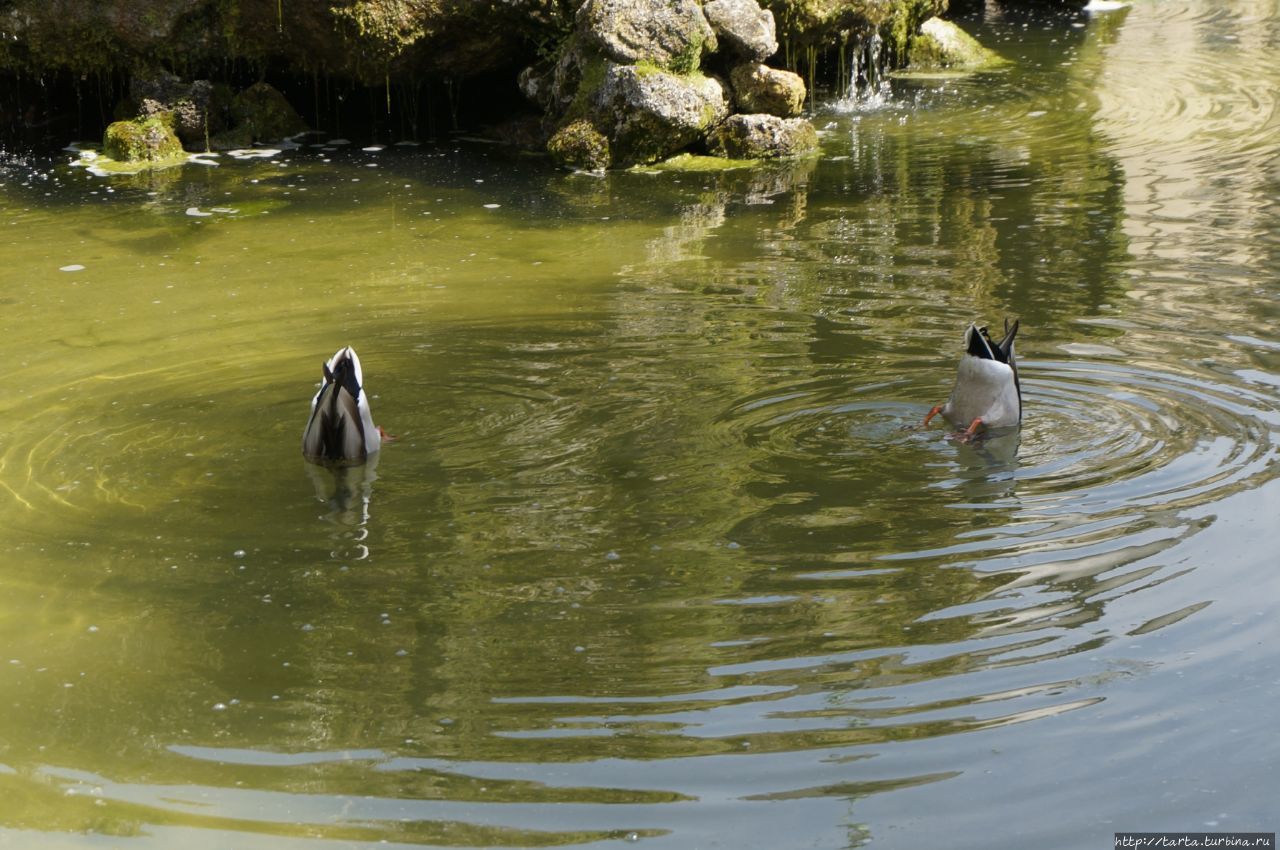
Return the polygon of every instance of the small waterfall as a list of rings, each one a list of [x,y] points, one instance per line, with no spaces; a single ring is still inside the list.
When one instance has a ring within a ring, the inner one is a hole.
[[[887,70],[888,58],[887,46],[879,33],[874,31],[869,34],[854,35],[841,50],[840,63],[841,67],[840,82],[843,92],[837,103],[840,108],[852,110],[863,110],[880,108],[888,103],[890,92]]]

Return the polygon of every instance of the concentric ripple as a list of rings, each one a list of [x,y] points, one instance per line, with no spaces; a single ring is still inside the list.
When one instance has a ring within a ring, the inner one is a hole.
[[[746,444],[762,452],[757,468],[797,464],[821,474],[860,478],[871,468],[909,463],[923,446],[933,453],[928,462],[964,474],[932,480],[928,486],[948,491],[972,483],[974,471],[989,477],[1016,479],[1019,505],[1041,509],[1057,504],[1081,514],[1154,507],[1180,509],[1211,501],[1256,483],[1278,456],[1280,417],[1274,398],[1252,387],[1217,376],[1177,373],[1151,366],[1080,360],[1023,362],[1024,423],[1018,433],[1002,433],[964,445],[951,441],[944,428],[917,429],[927,407],[920,402],[938,391],[903,381],[848,387],[841,379],[826,379],[780,388],[741,402],[724,418],[731,430],[740,432]]]
[[[1046,361],[1029,363],[1023,368],[1037,377],[1026,382],[1028,411],[1021,456],[1024,464],[1017,477],[1026,484],[1019,494],[1027,504],[1062,503],[1070,495],[1071,510],[1088,513],[1133,507],[1184,508],[1214,500],[1256,482],[1278,455],[1280,416],[1274,399],[1238,383],[1132,365]]]

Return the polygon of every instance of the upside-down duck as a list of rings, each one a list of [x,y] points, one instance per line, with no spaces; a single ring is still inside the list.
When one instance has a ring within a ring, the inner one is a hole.
[[[939,413],[954,426],[963,430],[962,437],[970,440],[981,430],[1017,426],[1021,423],[1022,402],[1014,348],[1014,342],[1019,326],[1018,319],[1010,325],[1006,318],[1004,335],[998,342],[991,339],[987,328],[971,323],[964,335],[964,351],[958,369],[956,384],[947,402],[932,408],[924,420],[926,426]]]
[[[367,395],[364,391],[361,364],[353,348],[347,346],[338,350],[322,367],[322,382],[312,402],[311,414],[303,434],[302,449],[305,459],[317,463],[347,465],[363,463],[379,451],[384,435],[382,429],[373,423]]]

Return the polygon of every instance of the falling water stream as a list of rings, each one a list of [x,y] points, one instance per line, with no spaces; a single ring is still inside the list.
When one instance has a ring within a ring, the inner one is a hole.
[[[1275,521],[1280,514],[1280,173],[1277,169],[1280,14],[1274,3],[1138,0],[1128,9],[1077,18],[987,20],[973,31],[1010,62],[988,75],[895,79],[875,109],[849,100],[820,109],[821,156],[751,169],[574,175],[473,142],[365,149],[321,139],[298,148],[130,176],[96,176],[64,153],[0,158],[4,389],[0,401],[0,848],[204,848],[641,846],[762,848],[1109,847],[1116,830],[1276,830],[1274,705],[1280,692]],[[917,424],[949,392],[965,326],[1017,316],[1025,421],[1020,431],[969,444]],[[346,343],[359,350],[375,420],[397,437],[371,466],[335,473],[304,464],[298,445],[322,361]]]

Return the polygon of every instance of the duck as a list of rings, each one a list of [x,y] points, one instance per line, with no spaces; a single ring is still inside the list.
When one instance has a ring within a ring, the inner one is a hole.
[[[311,413],[302,437],[302,451],[305,458],[315,463],[342,465],[364,464],[379,451],[385,435],[381,428],[374,425],[367,395],[364,391],[361,363],[354,349],[349,345],[337,351],[322,367],[322,380],[311,405]]]
[[[981,430],[1015,427],[1021,424],[1022,402],[1014,345],[1020,322],[1015,319],[1011,325],[1006,317],[1004,335],[998,342],[991,339],[988,328],[971,322],[964,335],[964,349],[958,369],[956,384],[948,400],[943,404],[934,406],[925,417],[924,427],[939,413],[949,422],[962,430],[960,438],[971,441]]]

